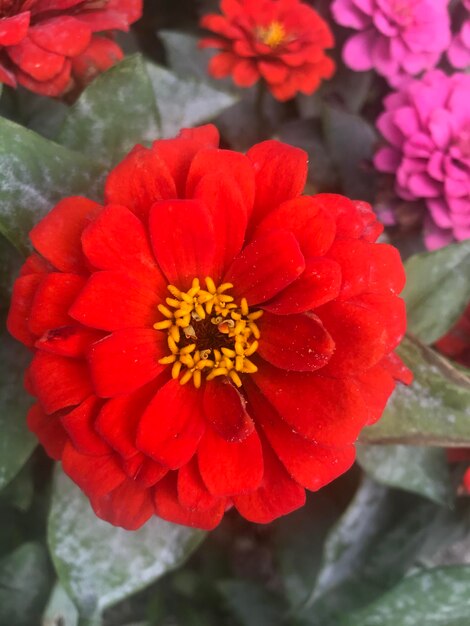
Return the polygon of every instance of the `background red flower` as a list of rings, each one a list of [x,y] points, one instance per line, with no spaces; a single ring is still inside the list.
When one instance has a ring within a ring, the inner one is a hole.
[[[260,79],[264,80],[274,97],[282,101],[293,98],[297,92],[312,94],[319,86],[322,80],[331,78],[335,70],[334,61],[325,55],[325,50],[334,46],[333,36],[327,23],[310,7],[297,0],[222,0],[220,7],[222,15],[211,14],[202,18],[201,25],[214,34],[201,40],[201,47],[217,48],[220,52],[213,57],[209,66],[209,73],[217,79],[231,75],[235,83],[241,87],[250,87]]]
[[[63,468],[88,496],[98,516],[126,528],[137,528],[154,513],[173,522],[209,529],[219,524],[227,508],[234,506],[246,519],[264,524],[303,505],[306,489],[317,490],[347,470],[354,461],[354,443],[361,429],[379,418],[397,379],[409,382],[411,376],[393,352],[405,332],[405,309],[398,295],[406,280],[398,252],[391,245],[374,243],[382,230],[369,205],[330,194],[303,196],[308,160],[303,151],[272,140],[255,145],[246,155],[218,148],[218,133],[213,125],[182,132],[177,139],[157,141],[150,150],[139,145],[108,175],[104,207],[83,197],[64,198],[31,232],[31,240],[38,253],[28,258],[16,283],[7,325],[11,333],[35,352],[27,377],[27,388],[38,399],[27,420],[50,456],[62,460]]]
[[[34,92],[49,96],[59,96],[78,85],[82,86],[94,78],[96,74],[108,68],[123,57],[122,50],[109,36],[98,36],[94,33],[128,29],[130,25],[142,15],[142,0],[0,0],[0,81],[15,88],[19,84]]]

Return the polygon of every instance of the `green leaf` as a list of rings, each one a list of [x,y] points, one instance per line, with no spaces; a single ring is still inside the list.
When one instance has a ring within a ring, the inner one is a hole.
[[[38,543],[26,543],[7,556],[0,560],[0,624],[15,626],[29,626],[40,623],[40,616],[50,584],[50,572],[46,550]]]
[[[41,626],[77,626],[78,622],[78,612],[72,601],[63,588],[60,583],[56,583],[53,589],[42,618]]]
[[[312,591],[310,602],[296,614],[309,626],[339,626],[342,617],[369,605],[400,582],[404,577],[424,568],[431,569],[437,565],[461,563],[468,557],[468,534],[470,526],[470,506],[465,505],[450,509],[416,497],[399,490],[386,488],[366,478],[338,523],[331,531],[325,543],[322,566]],[[462,541],[467,543],[462,548]]]
[[[169,30],[158,30],[158,36],[164,41],[167,61],[172,71],[179,75],[186,77],[192,77],[204,82],[212,82],[215,86],[220,88],[220,81],[211,78],[208,72],[208,65],[210,58],[214,55],[214,51],[207,49],[202,50],[198,46],[199,38],[188,34]]]
[[[66,591],[74,600],[81,617],[93,619],[105,609],[148,585],[167,572],[179,566],[202,541],[205,533],[153,518],[138,531],[130,532],[112,526],[96,517],[86,497],[59,469],[55,475],[51,508],[48,523],[48,541],[52,558],[61,583]]]
[[[294,607],[300,606],[306,602],[310,595],[321,565],[322,549],[327,534],[339,516],[339,506],[327,490],[323,490],[308,497],[305,506],[291,514],[280,519],[273,524],[273,534],[276,560],[279,564],[279,570],[289,602]]]
[[[459,318],[470,300],[470,240],[464,242],[450,245],[435,251],[414,255],[405,264],[407,276],[407,283],[402,295],[407,304],[408,327],[409,331],[426,344],[431,344],[444,335]]]
[[[33,498],[33,493],[34,489],[33,480],[31,473],[31,463],[26,463],[19,472],[0,493],[0,504],[4,503],[17,509],[24,512],[30,508]]]
[[[219,90],[208,84],[191,77],[179,77],[175,74],[159,66],[148,62],[146,65],[149,76],[152,83],[160,116],[163,137],[174,137],[183,127],[191,127],[211,120],[224,110],[232,105],[237,101],[237,97]]]
[[[315,119],[294,119],[282,125],[277,133],[280,140],[300,148],[307,152],[309,165],[308,174],[308,180],[313,186],[315,192],[319,192],[328,191],[335,188],[338,184],[337,180],[338,168],[333,162],[326,148],[322,134],[321,123]]]
[[[96,199],[100,198],[102,168],[88,157],[71,151],[40,136],[6,119],[0,118],[0,231],[16,246],[23,251],[28,248],[27,234],[31,229],[58,200],[66,196],[77,194]]]
[[[13,283],[17,276],[19,269],[24,261],[23,257],[15,247],[0,232],[0,309],[8,309]]]
[[[125,59],[102,74],[90,84],[70,110],[66,118],[58,139],[61,144],[90,156],[109,167],[117,163],[135,144],[151,142],[159,137],[159,122],[154,93],[141,55],[134,55]]]
[[[0,337],[0,433],[0,489],[4,487],[19,471],[36,445],[36,439],[28,429],[26,423],[26,413],[32,401],[24,389],[23,384],[24,370],[30,359],[30,353],[21,345],[12,339],[4,332]]]
[[[371,158],[376,140],[375,130],[366,120],[359,116],[333,107],[326,107],[323,116],[324,134],[331,158],[337,167],[344,194],[350,197],[373,201],[375,196],[375,185],[374,170],[368,162]]]
[[[218,583],[217,587],[224,597],[228,606],[236,617],[242,626],[280,626],[284,623],[283,619],[288,607],[281,595],[270,591],[253,581],[231,580]]]
[[[398,350],[399,354],[414,373],[414,382],[409,386],[400,385],[393,394],[379,422],[363,430],[360,439],[362,443],[396,443],[424,445],[433,445],[445,447],[458,446],[470,446],[470,380],[464,373],[457,370],[445,359],[413,338],[409,337],[403,341]]]
[[[458,567],[439,568],[418,574],[405,579],[391,591],[370,606],[348,617],[341,621],[341,626],[432,626],[467,626],[469,622],[470,610],[470,566],[461,566]]]
[[[357,445],[357,461],[370,477],[382,484],[403,489],[407,491],[421,495],[439,504],[448,505],[452,502],[454,490],[450,477],[449,468],[444,450],[437,448],[396,445]]]

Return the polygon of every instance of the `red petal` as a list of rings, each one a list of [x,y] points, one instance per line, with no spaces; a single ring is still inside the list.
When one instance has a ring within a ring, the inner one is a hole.
[[[30,234],[30,238],[35,248],[58,269],[64,272],[78,272],[83,271],[85,262],[81,246],[81,234],[86,225],[93,219],[100,209],[100,205],[85,198],[79,196],[66,198],[58,203],[33,229]]]
[[[31,307],[29,323],[29,327],[32,333],[39,336],[49,330],[59,328],[63,326],[69,326],[73,321],[68,314],[68,310],[83,286],[85,282],[84,278],[75,274],[60,273],[54,272],[45,275],[36,291]]]
[[[158,201],[176,197],[176,191],[175,184],[165,163],[155,150],[151,150],[138,145],[130,152],[128,156],[111,171],[107,179],[105,189],[106,204],[117,204],[125,206],[140,217],[146,218],[152,205]]]
[[[124,271],[100,271],[91,275],[78,297],[70,309],[70,314],[74,319],[87,326],[109,331],[130,328],[144,328],[151,329],[157,318],[161,317],[157,308],[168,293],[157,275],[142,274],[138,277],[128,274]]]
[[[32,274],[45,274],[53,270],[52,266],[44,259],[40,255],[33,253],[27,257],[27,258],[20,270],[20,276],[24,276]]]
[[[142,17],[143,7],[142,0],[109,0],[107,7],[107,9],[111,9],[125,15],[127,20],[130,25]]]
[[[204,391],[204,400],[203,402],[205,417],[222,438],[229,442],[242,441],[254,431],[254,423],[246,411],[244,399],[235,387],[231,384],[216,379],[206,384]]]
[[[49,456],[55,460],[60,460],[65,445],[68,439],[59,417],[56,415],[48,415],[42,410],[38,404],[34,404],[30,409],[27,415],[27,424],[29,429],[34,433]]]
[[[323,256],[331,246],[334,240],[336,231],[336,224],[326,211],[317,205],[314,197],[302,196],[286,202],[282,204],[267,215],[259,225],[256,231],[256,235],[272,230],[283,229],[288,230],[294,234],[305,257],[314,257]]]
[[[394,379],[395,380],[407,385],[411,384],[413,381],[413,374],[405,365],[401,359],[398,355],[394,353],[389,353],[380,363],[380,365],[389,372]]]
[[[256,491],[244,495],[234,496],[234,502],[235,506],[241,515],[250,521],[258,523],[268,523],[299,508],[305,504],[305,489],[293,481],[269,447],[265,444],[263,451],[265,466],[264,475],[262,483]]]
[[[396,296],[373,294],[364,294],[346,302],[332,302],[318,309],[318,314],[336,344],[336,349],[325,371],[328,375],[341,376],[363,371],[376,364],[386,354],[393,350],[402,338],[406,327],[405,310],[403,301]]]
[[[233,53],[229,52],[222,52],[215,55],[210,59],[208,67],[208,71],[211,76],[218,79],[227,77],[232,71],[237,61],[237,57]]]
[[[153,249],[159,265],[169,282],[183,289],[190,288],[193,278],[197,277],[202,280],[207,276],[215,277],[220,275],[219,270],[214,264],[215,253],[214,228],[210,212],[201,202],[194,200],[173,200],[154,204],[151,211],[149,225]]]
[[[380,418],[385,408],[387,402],[395,387],[395,382],[389,372],[380,363],[355,378],[360,389],[369,412],[367,424],[373,424]]]
[[[72,87],[71,80],[71,62],[67,59],[65,59],[61,71],[52,78],[44,81],[35,79],[30,75],[18,69],[15,72],[16,78],[19,84],[31,91],[38,94],[50,97],[58,97],[64,94]]]
[[[182,386],[178,380],[170,380],[157,393],[145,411],[139,423],[137,434],[137,447],[160,463],[172,469],[177,469],[189,461],[195,452],[205,429],[204,416],[202,405],[202,393],[190,385]]]
[[[138,451],[135,444],[138,424],[142,415],[158,388],[155,383],[151,383],[128,395],[108,400],[100,410],[95,423],[95,428],[105,441],[115,449],[122,457],[127,458],[134,456]]]
[[[24,73],[30,76],[37,81],[47,81],[58,75],[64,67],[65,60],[64,56],[49,52],[40,47],[27,36],[16,45],[6,48],[6,52],[15,64],[19,66]]]
[[[83,2],[83,0],[37,0],[33,4],[33,14],[37,15],[37,14],[49,11],[63,11]]]
[[[83,251],[90,263],[95,267],[102,270],[118,270],[123,269],[136,274],[144,270],[153,273],[157,273],[158,269],[151,249],[146,230],[140,220],[126,207],[115,205],[110,205],[105,207],[95,220],[84,230],[81,238]]]
[[[80,361],[38,351],[33,358],[30,368],[31,381],[38,399],[45,411],[49,414],[64,408],[77,405],[94,392],[93,391],[87,367],[84,361]]]
[[[374,244],[369,247],[370,263],[369,286],[369,290],[373,292],[388,292],[394,294],[399,294],[405,286],[406,276],[399,252],[395,247],[387,244]]]
[[[24,276],[20,276],[14,283],[10,308],[7,319],[7,328],[9,332],[13,337],[27,346],[32,347],[35,341],[35,337],[31,332],[29,328],[29,319],[32,302],[37,289],[44,277],[39,274],[29,274]]]
[[[268,140],[253,146],[247,153],[248,158],[252,161],[256,175],[256,195],[254,215],[255,222],[259,221],[270,211],[274,209],[283,202],[295,198],[301,194],[305,186],[307,175],[307,154],[302,150],[274,140]]]
[[[40,339],[35,342],[35,347],[50,353],[66,357],[76,358],[83,357],[87,354],[91,344],[99,340],[103,337],[103,333],[92,329],[88,329],[78,325],[69,325],[47,331]]]
[[[287,231],[276,230],[265,234],[256,239],[243,249],[241,253],[236,257],[223,279],[234,284],[233,292],[236,298],[245,297],[250,306],[263,302],[274,296],[291,283],[302,273],[305,267],[305,261],[295,237]]]
[[[233,181],[222,178],[218,175],[205,176],[200,182],[196,189],[194,196],[210,209],[214,226],[215,254],[214,265],[224,271],[233,259],[240,251],[244,241],[247,223],[247,211],[242,199],[239,189],[235,186]],[[221,276],[213,276],[217,281]]]
[[[286,315],[308,311],[316,308],[338,297],[341,285],[341,268],[335,261],[322,257],[312,257],[306,260],[306,267],[301,276],[289,285],[280,293],[267,303],[263,303],[263,309],[279,315]]]
[[[168,469],[160,464],[148,458],[144,457],[143,463],[139,471],[135,477],[136,482],[143,487],[149,488],[157,483],[164,476],[168,473]]]
[[[262,368],[253,376],[253,380],[266,398],[282,417],[296,432],[322,445],[340,447],[353,443],[367,420],[367,409],[357,384],[351,379],[344,380],[324,377],[318,373],[307,373],[287,372],[264,363]]]
[[[253,207],[255,188],[254,174],[252,166],[246,156],[227,150],[206,149],[199,152],[194,159],[189,172],[186,193],[187,197],[193,197],[201,200],[210,210],[214,226],[217,249],[216,254],[218,262],[225,267],[241,249],[244,240],[248,216]]]
[[[234,494],[245,493],[257,488],[260,484],[263,476],[263,458],[261,445],[258,435],[255,430],[246,438],[240,442],[229,443],[209,427],[199,445],[198,456],[199,469],[204,482],[210,493],[216,496],[230,496]]]
[[[238,86],[246,88],[254,85],[260,79],[260,74],[256,62],[250,59],[238,59],[233,68],[232,73],[234,83]]]
[[[137,451],[133,456],[125,459],[119,459],[121,467],[128,477],[135,480],[142,467],[144,461],[146,457],[142,453]]]
[[[30,11],[26,11],[13,16],[0,19],[0,46],[10,46],[18,44],[27,34],[30,22]]]
[[[198,511],[187,509],[180,504],[177,493],[177,480],[176,473],[170,473],[157,484],[154,489],[154,502],[157,515],[166,520],[171,522],[205,530],[213,530],[221,521],[225,511],[225,499],[220,499],[218,504],[210,510]]]
[[[360,208],[355,206],[353,202],[347,198],[338,194],[328,194],[324,193],[315,195],[315,201],[317,205],[323,207],[325,211],[335,219],[337,228],[337,238],[359,238],[364,230],[364,222]]]
[[[375,244],[371,244],[358,240],[354,241],[350,240],[336,240],[327,254],[327,258],[336,262],[341,267],[342,277],[341,290],[338,297],[342,300],[348,300],[353,297],[368,290],[370,266],[370,259],[371,248],[375,247]]]
[[[89,362],[91,374],[97,395],[104,398],[119,396],[133,392],[154,379],[166,367],[157,361],[164,356],[167,350],[165,334],[151,329],[123,329],[115,332],[96,343],[92,345],[89,355]]]
[[[385,228],[377,219],[377,217],[370,204],[362,201],[353,200],[352,203],[362,222],[363,230],[361,234],[361,238],[371,243],[375,242]]]
[[[100,518],[116,526],[122,527],[127,530],[138,530],[155,512],[152,496],[150,491],[137,485],[133,480],[127,479],[123,483],[110,493],[91,499],[91,505],[96,515]]]
[[[74,17],[64,15],[44,20],[31,28],[29,32],[30,37],[33,42],[42,48],[53,53],[69,57],[73,57],[81,53],[89,44],[91,37],[91,33],[90,28]]]
[[[98,435],[94,427],[94,423],[102,402],[95,396],[90,396],[74,409],[61,417],[62,424],[69,436],[72,443],[77,451],[83,454],[97,456],[109,454],[109,448]]]
[[[272,364],[283,369],[298,371],[312,371],[322,367],[330,360],[335,348],[335,344],[331,336],[326,330],[320,319],[312,314],[306,315],[305,314],[284,316],[273,315],[265,311],[259,323],[261,336],[258,351],[263,358]]]
[[[189,171],[186,188],[186,197],[193,197],[200,182],[207,176],[217,176],[219,180],[226,179],[232,187],[237,188],[241,195],[246,212],[250,213],[253,207],[255,195],[255,180],[253,167],[249,159],[245,155],[229,150],[213,149],[208,149],[200,150],[193,160]],[[213,217],[217,213],[214,205],[211,209]],[[210,198],[208,195],[207,199],[210,203]]]
[[[84,86],[91,82],[98,74],[105,71],[124,58],[124,54],[120,47],[112,40],[107,37],[101,37],[94,35],[89,45],[81,54],[72,58],[72,71],[74,79],[82,86]]]
[[[192,129],[183,129],[175,139],[165,139],[154,142],[153,147],[164,161],[168,168],[175,182],[177,191],[177,197],[185,197],[188,172],[195,155],[204,148],[214,148],[218,147],[219,141],[219,134],[217,129],[214,125],[210,124]]]
[[[95,498],[100,497],[112,491],[126,480],[126,476],[112,455],[96,456],[89,456],[77,452],[71,443],[67,443],[64,449],[62,459],[62,466],[64,471],[85,493],[90,498]]]
[[[263,78],[269,83],[276,84],[283,83],[288,77],[289,73],[289,69],[284,63],[277,61],[266,60],[268,61],[259,61],[258,66],[259,70]]]
[[[202,479],[199,471],[197,462],[195,456],[190,462],[185,465],[179,470],[177,484],[178,499],[182,506],[188,509],[196,511],[207,511],[212,509],[220,504],[220,498],[210,494],[205,485]]]
[[[94,32],[101,32],[113,30],[129,31],[129,24],[126,16],[117,11],[113,11],[108,4],[104,10],[89,11],[78,14],[78,18],[83,24]]]
[[[261,424],[271,446],[293,479],[307,489],[315,491],[327,484],[348,470],[354,462],[355,454],[355,449],[353,445],[340,448],[327,447],[317,444],[302,437],[293,431],[291,427],[287,425],[271,406],[256,389],[256,387],[250,385],[247,389],[249,397],[250,407],[257,422]]]

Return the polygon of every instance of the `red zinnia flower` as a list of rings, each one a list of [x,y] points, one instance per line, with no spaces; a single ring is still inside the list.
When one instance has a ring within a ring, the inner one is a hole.
[[[405,310],[399,294],[406,277],[397,251],[389,245],[373,243],[382,230],[369,206],[337,195],[302,196],[308,167],[305,152],[272,140],[254,146],[246,155],[218,148],[218,132],[212,125],[182,132],[177,139],[157,141],[150,149],[138,146],[107,176],[104,207],[81,196],[63,199],[31,232],[31,240],[38,253],[28,258],[16,282],[8,322],[10,333],[34,350],[26,385],[38,401],[28,414],[28,423],[51,456],[62,461],[64,470],[89,497],[98,516],[129,529],[141,526],[153,513],[173,522],[209,529],[215,527],[232,504],[247,519],[264,524],[303,505],[306,488],[315,491],[348,469],[354,460],[354,443],[362,427],[378,419],[397,379],[407,381],[410,375],[393,352],[405,331]]]
[[[215,34],[201,41],[200,46],[218,48],[221,52],[212,58],[209,67],[210,74],[216,78],[222,78],[231,74],[235,83],[241,87],[250,87],[260,79],[264,80],[274,97],[282,101],[292,98],[299,92],[311,94],[318,88],[322,80],[333,75],[335,67],[334,62],[325,55],[325,49],[333,47],[334,39],[327,23],[310,7],[297,0],[221,0],[222,15],[211,14],[202,18],[201,25]]]
[[[82,86],[94,78],[96,74],[107,69],[123,57],[121,48],[108,37],[94,35],[93,33],[114,30],[128,30],[130,24],[140,18],[142,11],[142,0],[0,0],[0,82],[15,87],[19,84],[36,93],[54,97],[59,96],[73,88],[77,84]]]

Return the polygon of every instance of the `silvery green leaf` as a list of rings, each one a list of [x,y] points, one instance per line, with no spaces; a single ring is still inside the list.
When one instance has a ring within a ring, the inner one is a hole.
[[[115,165],[131,149],[138,143],[150,143],[160,136],[159,120],[153,90],[143,60],[139,54],[128,57],[99,76],[85,89],[68,113],[58,138],[60,144],[88,155],[108,167]]]
[[[114,526],[96,517],[86,497],[79,489],[61,470],[57,469],[54,479],[52,500],[48,524],[48,540],[51,556],[61,584],[73,600],[83,618],[96,619],[103,610],[145,587],[169,571],[179,566],[203,540],[204,532],[169,523],[155,517],[148,521],[140,530],[131,532]]]

